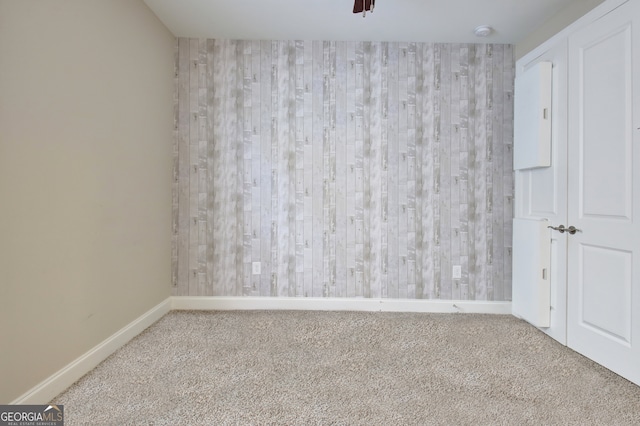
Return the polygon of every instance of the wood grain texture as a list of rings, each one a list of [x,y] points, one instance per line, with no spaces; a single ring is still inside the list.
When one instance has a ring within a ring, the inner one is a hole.
[[[198,278],[199,223],[198,216],[199,190],[199,115],[199,40],[192,38],[189,42],[189,161],[189,230],[188,253],[189,285],[189,294],[195,293],[199,293]]]
[[[206,195],[207,199],[206,210],[206,265],[207,287],[204,295],[209,296],[214,295],[215,257],[214,233],[215,219],[215,202],[214,186],[216,170],[215,166],[215,141],[214,134],[215,112],[215,92],[213,83],[214,79],[215,66],[214,62],[215,40],[206,40],[206,97],[207,137],[206,141],[207,147],[207,160]]]
[[[314,293],[314,285],[313,240],[313,174],[314,170],[313,165],[313,123],[314,119],[313,110],[313,53],[313,43],[305,40],[303,48],[303,80],[304,84],[303,103],[304,147],[304,265],[304,297],[313,297]]]
[[[180,206],[179,199],[180,188],[179,171],[179,158],[180,137],[179,114],[180,110],[179,106],[180,92],[180,74],[179,70],[180,64],[180,58],[179,39],[176,39],[174,54],[174,93],[173,104],[174,121],[173,136],[174,140],[173,144],[172,205],[172,249],[171,253],[172,269],[172,295],[177,295],[178,287],[178,267],[179,263],[178,259],[179,239],[179,210]]]
[[[173,225],[173,295],[383,298],[489,300],[510,301],[511,259],[513,96],[514,57],[512,46],[496,45],[311,41],[254,41],[178,39],[176,50],[176,69]],[[452,267],[460,264],[463,277],[453,278]],[[256,261],[261,272],[253,274]]]
[[[371,93],[370,107],[368,113],[370,117],[369,126],[369,163],[366,168],[368,170],[367,183],[369,197],[368,202],[367,232],[369,245],[368,250],[369,261],[368,270],[369,281],[368,286],[368,292],[363,296],[376,298],[381,296],[382,280],[382,258],[381,254],[382,238],[382,187],[381,183],[382,151],[382,66],[381,62],[382,54],[382,44],[374,41],[371,45],[371,50],[369,58]]]
[[[260,85],[261,89],[260,98],[260,125],[259,132],[261,155],[261,175],[258,192],[261,199],[261,208],[260,253],[259,260],[261,267],[260,282],[260,296],[276,296],[272,291],[272,249],[274,245],[272,241],[273,232],[272,199],[273,184],[272,179],[272,122],[272,43],[268,41],[261,41],[260,58]]]
[[[179,39],[178,84],[177,88],[178,94],[178,169],[178,220],[177,277],[178,281],[177,286],[174,290],[175,295],[189,295],[189,242],[191,237],[189,225],[189,201],[190,197],[189,188],[190,178],[189,174],[190,166],[189,144],[190,121],[189,113],[190,109],[190,83],[190,51],[188,39]]]

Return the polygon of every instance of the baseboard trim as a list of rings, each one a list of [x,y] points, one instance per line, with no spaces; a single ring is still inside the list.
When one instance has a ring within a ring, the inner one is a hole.
[[[66,389],[108,357],[171,310],[172,301],[170,297],[165,300],[81,356],[12,402],[13,405],[24,404],[44,404],[48,403],[59,394]]]
[[[471,301],[409,300],[385,299],[319,298],[223,297],[197,297],[175,296],[168,298],[126,326],[104,341],[19,397],[9,404],[15,405],[28,404],[46,404],[132,339],[172,310],[281,310],[336,311],[395,312],[435,313],[458,313],[511,314],[511,302]]]
[[[401,312],[432,313],[471,313],[494,314],[511,314],[511,302],[473,301],[408,300],[386,299],[319,298],[309,298],[235,297],[201,297],[173,296],[172,301],[172,309],[177,310],[306,310],[331,311]]]

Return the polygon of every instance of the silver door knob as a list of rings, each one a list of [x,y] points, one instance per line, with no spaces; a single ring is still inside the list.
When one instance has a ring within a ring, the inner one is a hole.
[[[562,224],[556,227],[552,226],[548,226],[548,228],[558,231],[561,233],[567,232],[571,235],[577,234],[575,233],[577,232],[581,232],[581,230],[573,226],[568,226],[570,227],[566,228]]]
[[[548,228],[558,231],[561,233],[563,233],[567,230],[562,224],[556,227],[552,226],[548,226]]]
[[[577,232],[581,232],[581,230],[576,228],[573,226],[569,226],[566,230],[569,234],[573,235]]]

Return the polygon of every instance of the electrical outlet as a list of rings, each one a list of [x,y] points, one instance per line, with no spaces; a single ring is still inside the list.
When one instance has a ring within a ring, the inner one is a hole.
[[[252,265],[252,271],[253,275],[260,275],[261,273],[261,262],[253,262]]]
[[[452,278],[455,279],[460,279],[462,274],[462,272],[461,265],[453,265],[452,274]]]

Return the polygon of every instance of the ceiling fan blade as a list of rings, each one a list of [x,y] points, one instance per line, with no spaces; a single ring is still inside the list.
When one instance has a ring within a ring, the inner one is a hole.
[[[375,4],[375,0],[355,0],[354,3],[353,13],[361,13],[365,10],[369,11],[373,9],[373,7]]]

